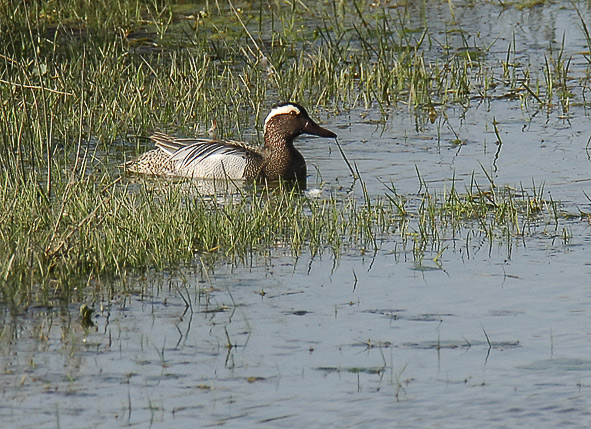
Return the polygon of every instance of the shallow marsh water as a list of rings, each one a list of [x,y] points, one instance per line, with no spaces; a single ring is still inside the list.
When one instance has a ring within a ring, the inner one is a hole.
[[[591,421],[591,224],[579,211],[591,212],[591,163],[587,143],[591,133],[588,110],[579,96],[566,114],[556,107],[548,112],[505,98],[442,109],[433,124],[401,108],[391,110],[385,121],[379,109],[361,109],[322,119],[325,126],[336,131],[349,161],[354,161],[371,196],[383,195],[391,183],[400,195],[413,196],[420,190],[417,169],[431,191],[444,192],[453,182],[460,190],[474,178],[485,188],[489,184],[483,168],[499,186],[545,187],[544,197],[562,202],[558,224],[544,215],[521,237],[497,237],[491,244],[475,223],[445,237],[443,254],[431,250],[419,262],[397,234],[383,239],[375,255],[348,249],[336,260],[327,252],[314,258],[305,253],[296,259],[279,247],[266,257],[254,256],[245,264],[217,266],[205,276],[198,262],[176,274],[161,273],[131,282],[130,294],[96,300],[95,327],[82,328],[74,307],[69,315],[35,308],[22,315],[2,314],[0,423],[5,427],[111,427],[115,425],[173,427],[318,427],[511,427],[525,425],[588,427]],[[488,5],[455,10],[475,15],[466,31],[492,37],[516,32],[518,56],[537,65],[550,40],[559,45],[564,30],[571,55],[586,48],[575,14],[554,4],[547,7],[504,11],[500,19],[485,20]],[[311,166],[310,188],[323,189],[323,194],[353,191],[361,197],[359,182],[354,183],[334,141],[301,138],[297,144]],[[572,58],[573,85],[587,70],[581,55]],[[497,161],[493,119],[498,125],[503,142]],[[503,57],[511,37],[499,37],[496,56]],[[322,173],[317,181],[312,164]]]

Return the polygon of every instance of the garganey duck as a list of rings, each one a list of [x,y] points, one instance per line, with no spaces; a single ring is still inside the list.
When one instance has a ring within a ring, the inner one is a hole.
[[[291,181],[306,182],[306,164],[304,158],[293,145],[294,139],[303,133],[330,138],[337,138],[336,134],[316,124],[309,116],[306,110],[298,104],[289,102],[274,105],[265,121],[264,128],[264,147],[260,149],[251,147],[241,142],[206,139],[175,138],[162,133],[155,133],[150,137],[158,148],[145,153],[138,158],[126,163],[124,167],[129,171],[134,173],[209,179],[224,179],[239,180],[266,179],[272,181],[280,179]]]

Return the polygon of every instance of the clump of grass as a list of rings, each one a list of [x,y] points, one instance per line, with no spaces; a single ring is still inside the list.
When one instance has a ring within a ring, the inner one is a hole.
[[[557,231],[559,219],[563,216],[559,212],[560,202],[543,198],[544,186],[536,187],[534,183],[531,189],[503,187],[499,188],[491,181],[486,189],[482,187],[472,178],[470,184],[464,192],[459,192],[455,185],[455,180],[441,192],[432,191],[418,175],[421,186],[420,198],[410,201],[406,198],[397,194],[395,189],[392,185],[386,196],[399,218],[400,223],[398,227],[404,245],[411,246],[416,261],[422,261],[427,254],[434,252],[436,260],[446,250],[449,240],[464,242],[467,249],[471,237],[478,236],[487,241],[490,251],[495,243],[506,243],[508,251],[507,257],[511,257],[511,247],[515,238],[521,239],[538,231],[540,227],[544,229],[551,228]]]
[[[371,210],[359,209],[353,199],[341,201],[336,198],[309,200],[296,189],[256,192],[220,204],[200,196],[190,183],[158,182],[162,187],[152,189],[147,182],[133,184],[119,179],[112,183],[107,175],[89,177],[66,186],[57,181],[52,194],[58,204],[49,200],[34,186],[23,187],[3,186],[0,192],[0,204],[11,209],[2,213],[0,236],[8,245],[0,253],[0,292],[4,301],[19,305],[35,302],[45,303],[55,299],[76,300],[79,296],[72,296],[75,290],[81,293],[81,284],[90,284],[93,279],[107,279],[150,268],[163,269],[190,262],[200,254],[217,255],[222,258],[245,258],[250,254],[265,254],[272,248],[283,247],[296,257],[307,247],[315,254],[329,247],[336,255],[343,246],[372,247],[372,237],[391,227],[382,206],[375,206]]]
[[[206,254],[209,261],[220,259],[242,260],[254,254],[265,255],[272,249],[283,248],[296,258],[304,249],[313,255],[329,250],[336,258],[345,247],[373,251],[379,248],[380,240],[398,237],[401,241],[400,251],[410,247],[418,261],[428,252],[441,250],[449,236],[476,229],[484,233],[491,244],[497,239],[524,234],[535,225],[541,213],[550,213],[549,203],[541,199],[542,190],[534,188],[534,193],[492,188],[485,191],[475,184],[466,194],[459,194],[454,186],[441,196],[424,188],[419,199],[411,202],[391,191],[385,200],[367,197],[365,202],[333,194],[325,198],[308,199],[296,189],[254,190],[235,198],[217,200],[201,196],[191,182],[113,180],[107,175],[96,175],[72,182],[57,180],[50,200],[34,185],[14,187],[7,182],[0,188],[0,204],[6,208],[0,219],[0,238],[8,245],[0,251],[0,292],[2,300],[18,306],[59,301],[69,302],[83,299],[84,286],[152,268],[159,270],[182,266]]]

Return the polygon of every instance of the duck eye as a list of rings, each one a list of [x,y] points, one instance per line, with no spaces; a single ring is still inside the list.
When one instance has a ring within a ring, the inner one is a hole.
[[[297,115],[297,112],[295,110],[291,110],[290,113],[290,115],[295,116]]]

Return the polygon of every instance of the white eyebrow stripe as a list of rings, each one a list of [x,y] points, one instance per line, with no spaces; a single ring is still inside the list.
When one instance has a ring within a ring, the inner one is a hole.
[[[296,115],[300,115],[300,109],[299,109],[295,106],[290,104],[286,104],[288,105],[285,105],[273,108],[267,117],[265,121],[265,127],[270,119],[276,115],[284,114],[288,114],[295,111]]]

